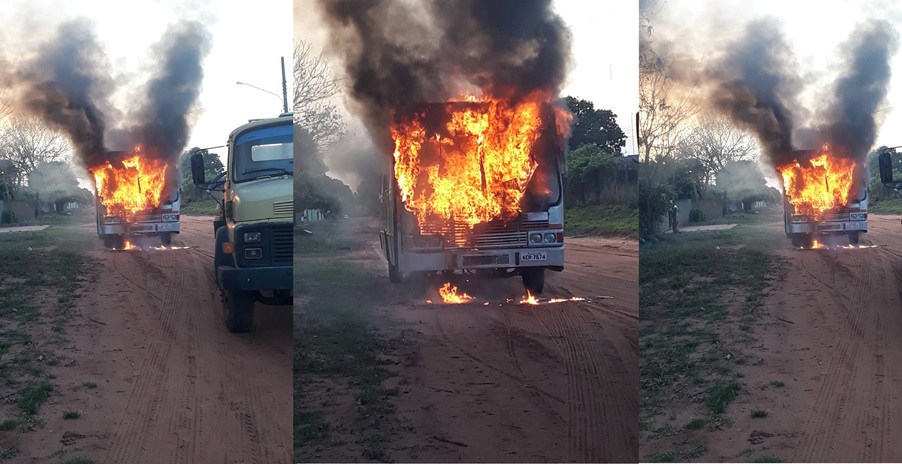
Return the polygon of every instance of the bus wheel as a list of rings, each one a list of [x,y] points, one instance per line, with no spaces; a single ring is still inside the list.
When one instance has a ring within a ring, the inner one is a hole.
[[[389,261],[388,264],[388,268],[389,278],[390,282],[395,283],[401,283],[403,280],[403,276],[397,266]]]
[[[848,232],[848,235],[850,244],[854,245],[858,245],[859,243],[860,235],[859,237],[860,232],[858,231],[850,231],[852,232]]]
[[[800,236],[796,235],[792,235],[791,238],[792,245],[794,248],[798,248],[802,247],[802,240]]]
[[[545,269],[540,267],[535,267],[533,268],[522,268],[521,273],[524,287],[529,293],[534,295],[541,294],[544,288],[545,274]]]
[[[170,232],[165,232],[160,234],[160,237],[162,245],[169,246],[172,244],[172,233]]]

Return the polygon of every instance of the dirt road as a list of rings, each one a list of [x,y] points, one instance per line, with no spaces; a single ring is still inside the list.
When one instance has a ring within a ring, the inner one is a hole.
[[[291,454],[291,314],[287,308],[258,306],[254,331],[245,335],[230,334],[223,324],[219,297],[212,276],[212,219],[182,216],[182,233],[173,238],[173,246],[190,248],[160,251],[107,251],[96,238],[88,252],[94,259],[94,277],[77,303],[76,317],[66,329],[70,342],[65,349],[66,364],[55,368],[57,391],[42,408],[42,416],[48,418],[44,427],[28,434],[20,446],[20,462],[56,462],[54,456],[85,456],[97,463],[198,463],[202,462],[253,463],[289,462]],[[80,419],[63,421],[63,411],[81,411]],[[91,223],[81,227],[85,234],[93,233]]]
[[[874,462],[896,462],[902,460],[902,447],[896,438],[902,426],[902,324],[902,227],[899,216],[870,215],[869,233],[862,236],[861,245],[876,245],[876,248],[825,250],[792,250],[788,243],[779,253],[787,261],[786,278],[777,283],[765,303],[768,315],[759,336],[760,346],[751,347],[760,360],[743,371],[745,379],[762,389],[752,388],[735,403],[739,410],[759,408],[773,412],[766,418],[750,419],[748,414],[737,413],[738,420],[727,433],[730,438],[714,445],[709,459],[735,459],[736,453],[754,443],[791,462],[861,461]],[[786,379],[785,388],[764,388],[771,379]]]
[[[359,302],[395,348],[387,354],[399,364],[397,412],[403,425],[392,431],[386,447],[388,458],[403,461],[523,462],[602,461],[634,462],[637,458],[638,434],[637,412],[638,404],[638,246],[635,241],[598,238],[567,239],[564,273],[548,272],[543,299],[581,297],[589,300],[535,305],[519,304],[525,293],[519,278],[482,281],[473,277],[453,276],[429,282],[424,293],[404,285],[390,285],[374,228],[355,236],[361,243],[359,251],[341,258],[360,268],[372,269],[384,291],[372,293],[370,299]],[[429,304],[426,299],[441,302],[436,289],[447,280],[475,299],[470,303],[457,305]],[[341,446],[319,447],[314,459],[328,461],[356,459]],[[314,407],[326,396],[315,387],[305,389],[299,408]],[[347,429],[347,416],[339,406],[328,417],[332,429]],[[335,384],[328,381],[318,388],[331,388],[333,396]]]

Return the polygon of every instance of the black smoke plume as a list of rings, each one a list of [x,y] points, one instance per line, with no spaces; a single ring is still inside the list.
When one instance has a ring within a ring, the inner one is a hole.
[[[11,60],[14,69],[9,76],[17,93],[17,107],[38,117],[50,126],[66,134],[74,146],[76,159],[85,167],[89,168],[110,162],[116,165],[139,143],[148,157],[166,161],[169,165],[168,182],[175,182],[178,157],[187,143],[190,129],[188,113],[199,97],[203,74],[202,62],[210,49],[210,38],[204,26],[197,22],[185,21],[172,26],[151,51],[154,73],[146,82],[143,97],[136,108],[126,108],[119,113],[111,106],[110,97],[116,89],[108,60],[87,21],[79,19],[62,23],[51,38],[38,47],[37,51],[18,60]],[[126,150],[118,153],[109,153],[114,150]]]
[[[461,91],[476,89],[492,96],[516,99],[537,90],[551,91],[555,97],[571,67],[571,36],[562,20],[552,9],[552,0],[469,0],[455,1],[433,0],[406,2],[395,0],[317,0],[330,36],[330,51],[339,56],[344,65],[348,93],[356,105],[355,112],[362,117],[378,147],[389,148],[391,141],[387,129],[395,115],[424,102],[440,102],[459,95]]]
[[[854,160],[858,166],[863,168],[866,155],[876,140],[878,125],[877,110],[885,101],[891,76],[891,60],[899,48],[898,34],[887,21],[872,20],[858,26],[841,49],[842,69],[832,88],[823,100],[827,104],[810,112],[799,104],[799,95],[806,85],[799,72],[799,66],[774,18],[766,18],[749,23],[741,37],[729,44],[720,59],[709,64],[704,76],[714,86],[709,101],[712,108],[727,115],[739,126],[752,131],[757,137],[764,150],[764,156],[772,166],[781,166],[796,161],[801,154],[795,151],[813,149],[812,155],[824,144],[829,144],[835,156]]]
[[[781,156],[792,155],[793,150],[792,139],[795,121],[793,112],[799,110],[798,95],[802,89],[801,80],[796,72],[797,68],[795,58],[785,40],[777,22],[771,17],[748,23],[741,36],[727,47],[722,60],[712,63],[705,72],[716,83],[709,100],[714,109],[727,115],[738,125],[752,131],[757,137],[770,161],[779,166]]]
[[[35,115],[52,127],[65,133],[73,145],[77,156],[87,167],[102,161],[97,157],[102,157],[105,149],[104,138],[107,127],[105,112],[114,88],[107,59],[88,23],[83,20],[75,20],[61,24],[54,35],[37,49],[32,58],[22,62],[10,76],[13,86],[19,90],[20,106],[26,111]]]
[[[133,135],[135,142],[154,149],[157,153],[148,153],[166,160],[176,160],[188,142],[190,126],[187,115],[200,96],[200,85],[204,76],[202,64],[210,49],[210,39],[206,30],[199,22],[182,22],[170,28],[153,50],[154,67],[160,72],[148,82],[146,90],[146,99],[131,120],[134,124],[129,130]]]

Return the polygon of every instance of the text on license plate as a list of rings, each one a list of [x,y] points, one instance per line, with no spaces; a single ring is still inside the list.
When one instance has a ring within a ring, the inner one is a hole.
[[[520,262],[547,261],[547,252],[526,252],[520,254]]]
[[[157,226],[157,230],[162,231],[169,231],[173,229],[173,226],[170,224],[160,224]]]

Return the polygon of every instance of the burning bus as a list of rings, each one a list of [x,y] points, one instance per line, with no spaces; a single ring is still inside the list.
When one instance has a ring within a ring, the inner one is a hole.
[[[171,245],[172,235],[180,232],[180,190],[178,185],[167,185],[168,163],[147,157],[140,146],[132,152],[117,151],[107,152],[107,158],[114,161],[88,169],[94,179],[96,194],[96,222],[97,232],[107,248],[124,249],[133,240],[144,237],[158,237],[163,245]]]
[[[818,150],[798,150],[794,152],[795,161],[776,168],[783,180],[785,232],[795,247],[810,248],[820,242],[828,241],[837,236],[847,236],[850,244],[858,244],[861,233],[866,233],[868,228],[867,213],[869,197],[869,181],[866,166],[860,166],[853,160],[836,156],[828,144]]]
[[[422,104],[403,112],[396,112],[391,131],[395,149],[382,181],[380,245],[388,262],[389,280],[399,282],[411,274],[461,271],[489,277],[521,276],[525,288],[534,295],[543,292],[545,270],[562,271],[564,266],[562,173],[564,169],[565,140],[569,130],[570,113],[556,105],[542,92],[537,93],[516,103],[497,99],[468,99],[464,101]]]

